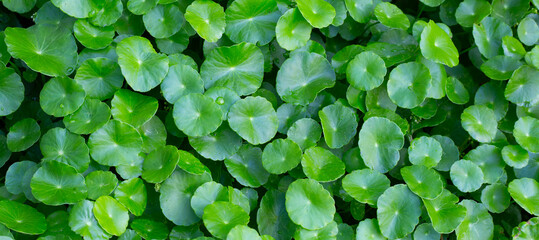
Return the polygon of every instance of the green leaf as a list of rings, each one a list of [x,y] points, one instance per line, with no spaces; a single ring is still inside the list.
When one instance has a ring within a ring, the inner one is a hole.
[[[462,126],[474,139],[480,142],[489,142],[493,140],[496,134],[497,126],[495,115],[493,110],[483,105],[473,105],[466,108],[463,112],[461,116]]]
[[[166,38],[170,37],[180,31],[184,23],[184,18],[183,14],[177,6],[173,4],[166,5],[158,5],[150,10],[150,11],[144,14],[143,19],[144,25],[147,30],[153,37],[158,38]]]
[[[180,159],[179,151],[175,147],[169,145],[156,149],[148,154],[145,158],[143,163],[143,167],[142,178],[150,183],[159,183],[167,179],[173,172]]]
[[[298,144],[302,150],[315,146],[321,137],[322,131],[320,124],[314,120],[310,118],[303,118],[295,121],[289,129],[287,133],[288,138]]]
[[[120,89],[115,93],[111,103],[112,108],[111,109],[112,116],[117,120],[128,124],[136,128],[140,127],[147,122],[153,117],[156,112],[158,108],[158,103],[156,99],[137,93],[124,89]]]
[[[32,161],[28,161],[19,161],[14,163],[10,165],[5,175],[5,180],[4,184],[7,191],[12,194],[19,194],[24,193],[25,189],[24,181],[23,179],[27,172],[30,172],[30,169],[34,168],[38,165]]]
[[[134,178],[121,182],[115,190],[114,193],[114,198],[120,203],[128,209],[133,215],[137,216],[141,216],[146,208],[147,200],[147,195],[146,188],[143,181],[139,178]]]
[[[391,28],[396,28],[405,30],[409,28],[410,24],[409,20],[403,12],[396,5],[386,2],[378,3],[374,9],[374,14],[376,17],[382,24]]]
[[[345,0],[345,3],[351,17],[356,21],[360,23],[367,23],[372,17],[375,7],[382,1],[376,0]]]
[[[332,221],[336,210],[335,211],[334,201],[329,192],[323,188],[323,186],[314,180],[310,179],[299,179],[290,184],[286,193],[286,210],[291,220],[302,227],[307,229],[314,230],[322,228]]]
[[[199,175],[190,174],[178,168],[160,187],[160,195],[159,200],[161,209],[165,217],[176,225],[187,226],[194,224],[200,220],[191,207],[190,201],[192,196],[197,188],[204,183],[211,181],[211,175],[207,173]]]
[[[229,240],[245,240],[249,239],[256,240],[262,240],[257,231],[244,225],[237,225],[229,231],[229,232],[226,239]]]
[[[127,3],[127,9],[134,14],[138,15],[142,15],[147,13],[151,10],[156,6],[157,6],[159,0],[128,0]]]
[[[481,193],[481,201],[486,208],[491,212],[496,213],[500,213],[506,210],[509,206],[511,198],[508,191],[506,185],[499,183],[495,183],[484,188]]]
[[[518,69],[523,64],[517,59],[509,56],[502,55],[496,56],[488,60],[481,65],[481,70],[490,78],[496,80],[506,80],[510,78],[514,71]]]
[[[353,87],[363,91],[368,91],[373,89],[379,86],[383,83],[387,71],[384,60],[372,52],[368,51],[366,52],[362,52],[358,54],[347,64],[346,71],[347,80]]]
[[[361,151],[361,155],[367,166],[382,173],[388,172],[390,170],[395,166],[399,160],[399,150],[404,146],[404,137],[402,132],[398,125],[386,118],[378,117],[372,117],[365,121],[359,133],[359,140],[358,144]]]
[[[377,205],[378,207],[377,212],[381,233],[386,237],[394,239],[395,238],[400,238],[404,237],[412,232],[417,224],[418,224],[421,213],[421,205],[420,199],[416,196],[403,184],[398,184],[389,188],[378,198]]]
[[[336,76],[329,62],[322,56],[316,53],[298,52],[284,62],[277,74],[276,85],[277,92],[284,101],[290,103],[302,105],[306,105],[314,101],[317,95],[323,90],[335,86]]]
[[[79,109],[73,113],[69,115],[65,116],[63,120],[64,124],[69,131],[78,134],[89,134],[94,132],[104,126],[109,120],[111,116],[111,112],[108,105],[96,99],[91,99],[87,98]]]
[[[356,135],[357,129],[357,115],[353,109],[345,106],[341,104],[333,104],[323,108],[323,109],[319,111],[319,115],[325,140],[327,144],[330,148],[340,148],[350,142],[352,138]]]
[[[128,224],[129,219],[129,215],[127,209],[119,202],[113,198],[109,196],[102,196],[95,201],[92,211],[100,226],[108,233],[117,236],[119,236],[125,232]]]
[[[73,31],[76,38],[82,45],[90,49],[99,50],[107,47],[112,42],[115,35],[114,26],[101,27],[97,27],[92,25],[91,23],[84,19],[80,19],[75,22]]]
[[[468,91],[462,83],[457,78],[453,77],[448,77],[446,81],[445,90],[446,93],[449,100],[454,103],[457,104],[461,105],[467,103],[469,100],[469,95]]]
[[[423,202],[427,211],[429,217],[432,222],[432,225],[435,230],[440,233],[448,234],[454,231],[461,223],[465,219],[466,215],[466,209],[463,205],[458,205],[459,198],[448,190],[443,188],[443,193],[436,198],[431,200],[423,199]]]
[[[75,80],[84,90],[89,98],[95,98],[101,100],[110,99],[116,91],[122,87],[124,80],[120,68],[116,62],[106,58],[100,57],[89,59],[83,62],[76,72]]]
[[[99,239],[108,239],[112,236],[101,228],[98,223],[94,215],[93,210],[94,206],[94,202],[87,200],[82,200],[74,205],[69,212],[69,225],[72,231],[86,238]]]
[[[43,160],[48,161],[52,160],[62,162],[73,167],[80,173],[84,172],[88,167],[90,162],[89,149],[83,137],[72,133],[65,129],[61,128],[53,128],[44,134],[40,142],[40,148],[43,155]]]
[[[51,0],[52,3],[57,7],[70,16],[77,18],[86,18],[92,16],[94,13],[93,4],[94,6],[94,1],[88,0]]]
[[[2,3],[8,10],[19,13],[25,13],[30,11],[35,6],[36,2],[36,0],[4,0]]]
[[[514,168],[519,169],[524,167],[528,165],[529,157],[529,156],[528,152],[519,145],[508,145],[503,147],[502,152],[502,156],[505,163],[510,166]]]
[[[215,131],[222,124],[222,112],[218,104],[209,97],[198,93],[191,93],[179,99],[174,105],[174,110],[173,114],[176,125],[179,129],[183,131],[187,136],[198,137],[207,135]]]
[[[323,28],[329,26],[333,21],[336,15],[335,9],[332,5],[327,2],[323,0],[297,0],[297,6],[302,15],[303,15],[309,24],[316,28]]]
[[[456,228],[456,232],[457,238],[462,239],[473,239],[484,238],[491,239],[493,236],[494,225],[493,222],[492,217],[484,206],[472,200],[463,200],[458,204],[466,208],[466,216],[460,225]]]
[[[248,142],[254,145],[265,143],[271,140],[277,132],[278,126],[278,121],[277,116],[270,102],[261,97],[247,97],[237,101],[230,109],[228,116],[228,121],[231,128],[233,130],[240,136]]]
[[[121,0],[107,0],[103,1],[92,1],[94,10],[95,10],[94,14],[89,18],[91,23],[97,26],[106,26],[114,24],[122,15],[124,8],[123,4]]]
[[[516,179],[512,181],[508,184],[508,190],[511,196],[519,206],[520,206],[529,213],[537,216],[539,213],[539,183],[535,179],[527,178],[519,178],[521,179]]]
[[[330,151],[320,147],[312,147],[307,149],[303,155],[301,162],[302,168],[306,176],[317,181],[322,182],[328,182],[333,181],[339,178],[344,174],[345,170],[345,166],[343,162],[336,156]]]
[[[391,71],[387,85],[387,92],[392,102],[403,108],[413,108],[419,106],[425,99],[427,95],[427,92],[431,86],[431,76],[428,69],[423,64],[415,62],[412,62],[399,65]]]
[[[273,174],[281,174],[291,170],[297,166],[301,162],[302,156],[302,151],[299,145],[292,140],[288,139],[276,139],[271,142],[265,146],[262,155],[262,163],[264,168],[269,172]]]
[[[461,26],[466,27],[473,27],[474,24],[479,23],[486,17],[490,14],[492,10],[489,2],[484,0],[465,0],[461,2],[456,10],[455,15],[456,20]]]
[[[305,229],[300,227],[296,231],[295,236],[294,234],[294,239],[302,240],[305,239],[336,239],[337,235],[339,232],[338,226],[336,222],[332,221],[324,227],[320,229],[312,230]]]
[[[198,137],[189,137],[189,142],[192,147],[201,155],[206,158],[214,160],[222,160],[235,154],[242,145],[242,138],[233,131],[228,126],[228,124],[222,124],[221,127],[214,132],[206,136]]]
[[[439,239],[442,235],[436,231],[433,227],[431,223],[423,223],[419,225],[418,225],[415,230],[413,234],[413,239],[416,240],[420,240]]]
[[[503,119],[508,111],[508,103],[504,96],[504,91],[503,86],[498,85],[493,81],[491,81],[485,84],[484,84],[477,90],[475,94],[474,103],[478,105],[485,105],[490,108],[493,109],[496,117],[496,120],[499,121]]]
[[[492,6],[493,10],[492,12],[492,16],[503,21],[508,25],[513,25],[517,23],[526,13],[530,6],[530,0],[492,0]]]
[[[25,204],[20,203],[13,201],[6,200],[2,200],[0,203],[0,223],[4,224],[8,228],[20,233],[34,235],[43,234],[47,229],[47,223],[44,215],[32,207]]]
[[[143,237],[145,239],[166,239],[168,236],[169,231],[167,227],[164,223],[151,220],[147,219],[135,219],[130,223],[130,227],[137,232],[138,235]]]
[[[238,43],[245,42],[262,45],[268,44],[275,36],[275,28],[278,20],[281,15],[277,6],[277,0],[238,0],[232,2],[226,10],[226,24],[225,33],[232,41]]]
[[[511,102],[518,105],[529,104],[535,103],[539,101],[539,96],[535,93],[534,89],[538,89],[536,88],[539,87],[539,79],[536,78],[537,74],[539,74],[539,70],[527,65],[523,65],[515,71],[509,80],[505,89],[505,98]]]
[[[311,36],[312,26],[305,19],[297,8],[293,8],[286,11],[279,19],[276,25],[276,38],[279,45],[283,48],[290,51],[297,49],[306,45]]]
[[[456,162],[451,166],[450,174],[451,180],[456,187],[462,192],[472,192],[478,190],[484,182],[484,176],[481,168],[471,161],[467,160],[460,160]]]
[[[386,189],[390,188],[390,182],[388,178],[380,172],[369,169],[360,169],[352,172],[344,177],[342,181],[342,186],[345,191],[356,200],[362,203],[366,203],[372,206],[376,206],[377,201],[380,195],[382,195]]]
[[[423,165],[430,168],[437,166],[442,158],[443,150],[441,144],[434,138],[424,136],[419,138],[415,138],[408,149],[409,159],[412,164],[419,165]]]
[[[235,226],[242,225],[247,225],[250,219],[248,214],[240,207],[232,203],[227,202],[217,201],[207,206],[204,210],[203,220],[206,227],[211,234],[219,238],[225,238],[228,234]]]
[[[2,68],[0,65],[0,116],[6,116],[14,112],[19,108],[21,104],[24,99],[24,95],[25,89],[20,77],[20,76],[15,73],[14,69],[10,68]]]
[[[437,24],[431,20],[422,32],[421,34],[420,47],[422,55],[427,59],[442,64],[444,64],[450,67],[456,67],[459,63],[459,53],[451,39],[449,35],[441,28]]]
[[[205,165],[200,162],[200,160],[190,153],[182,150],[178,150],[180,155],[180,161],[178,162],[178,166],[185,171],[191,174],[200,175],[207,173],[210,173],[210,171]]]
[[[58,117],[62,117],[74,112],[83,104],[86,94],[83,88],[72,79],[67,77],[58,77],[50,80],[44,85],[42,90],[40,93],[40,105],[45,113]]]
[[[98,170],[89,173],[85,178],[86,183],[88,191],[88,198],[94,200],[102,196],[105,196],[110,194],[114,191],[118,184],[118,180],[115,174],[109,171],[104,171]]]
[[[521,222],[518,226],[513,229],[512,233],[513,239],[518,240],[533,239],[538,237],[539,235],[538,222],[539,218],[535,217],[525,222]]]
[[[501,45],[503,37],[508,36],[512,36],[512,32],[510,27],[499,19],[491,17],[486,17],[478,24],[474,24],[473,29],[473,36],[476,44],[481,54],[487,58],[491,58],[495,56],[503,54],[503,50]]]
[[[262,163],[262,152],[260,148],[247,145],[243,145],[237,152],[236,154],[232,156],[225,159],[225,164],[228,171],[239,183],[245,186],[250,187],[258,187],[265,184],[268,180],[269,174],[263,166]]]
[[[160,53],[156,53],[149,40],[145,38],[137,36],[126,38],[119,42],[117,47],[118,63],[127,82],[135,91],[146,92],[152,89],[161,83],[167,74],[169,61],[166,55]]]
[[[20,152],[25,150],[29,148],[37,142],[41,136],[40,127],[35,119],[29,118],[24,119],[20,120],[14,124],[9,128],[9,132],[7,135],[7,148],[12,152]]]
[[[274,189],[267,191],[260,201],[260,206],[257,212],[257,217],[256,221],[260,234],[266,234],[274,236],[278,239],[288,239],[292,237],[297,227],[290,219],[286,211],[285,202],[285,193]]]
[[[201,76],[204,81],[205,88],[209,89],[215,86],[220,86],[229,88],[241,96],[252,94],[261,86],[263,77],[264,67],[264,57],[261,50],[255,45],[250,43],[241,43],[228,47],[219,47],[212,50],[204,62],[201,67]]]
[[[377,240],[383,240],[387,239],[381,234],[379,226],[378,221],[377,219],[369,219],[367,218],[359,223],[356,230],[356,237],[359,236],[367,236],[371,237],[368,239]]]
[[[44,24],[38,24],[28,28],[6,28],[5,33],[5,41],[8,51],[14,58],[18,58],[22,60],[33,70],[48,76],[55,76],[68,75],[73,71],[78,59],[76,42],[68,28],[62,28]]]
[[[100,164],[110,166],[118,166],[124,164],[129,164],[134,163],[141,151],[142,139],[139,133],[131,126],[125,123],[115,120],[110,120],[107,124],[90,135],[88,142],[92,158]]]
[[[422,165],[413,165],[401,168],[400,172],[406,184],[411,191],[423,199],[427,199],[432,200],[436,198],[441,195],[444,188],[444,183],[440,174],[433,169],[428,168]]]
[[[211,42],[215,42],[220,39],[225,30],[226,23],[225,20],[225,13],[223,7],[216,3],[210,0],[196,0],[189,5],[186,9],[185,18],[198,34],[201,37],[207,41]]]
[[[76,169],[69,165],[56,161],[47,161],[42,163],[42,166],[36,171],[31,180],[31,187],[33,196],[38,200],[46,204],[55,206],[65,204],[74,204],[87,197],[87,189],[84,178],[81,174],[77,173]]]
[[[204,83],[200,75],[196,70],[189,66],[184,64],[178,64],[172,65],[169,68],[168,73],[164,79],[160,86],[163,96],[169,103],[173,104],[182,97],[191,93],[198,93],[202,94],[204,91]]]

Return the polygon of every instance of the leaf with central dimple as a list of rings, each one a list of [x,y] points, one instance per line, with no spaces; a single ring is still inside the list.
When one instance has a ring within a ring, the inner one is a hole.
[[[277,139],[265,146],[262,156],[262,163],[265,169],[269,172],[275,174],[281,174],[291,170],[297,166],[300,162],[302,157],[302,151],[300,147],[293,141],[289,139]]]
[[[291,51],[306,45],[310,37],[312,29],[311,25],[308,23],[297,8],[292,8],[285,12],[279,19],[276,26],[276,39],[280,46],[285,49]]]
[[[161,89],[163,96],[169,103],[174,104],[177,100],[186,95],[190,93],[204,93],[204,83],[199,73],[194,69],[190,66],[183,64],[176,64],[169,67],[168,73],[161,84]]]
[[[228,47],[219,47],[212,50],[202,65],[200,71],[206,89],[210,89],[214,86],[223,86],[235,91],[240,96],[252,94],[261,86],[263,78],[264,68],[264,57],[261,50],[255,45],[250,43],[241,43]]]
[[[230,157],[225,159],[225,164],[228,171],[239,183],[245,186],[252,187],[258,187],[266,183],[270,174],[264,168],[262,164],[262,152],[260,148],[247,145],[243,145],[236,154]]]
[[[537,77],[539,74],[539,70],[531,66],[527,65],[523,65],[514,72],[506,86],[504,94],[506,99],[513,103],[518,105],[531,104],[536,104],[539,100],[539,95],[536,90],[539,88],[539,78]]]
[[[380,86],[383,82],[387,71],[385,64],[382,58],[372,52],[368,51],[357,54],[347,65],[346,72],[347,80],[354,88],[365,91],[368,91]]]
[[[225,29],[226,24],[225,19],[225,13],[223,7],[216,3],[210,0],[196,0],[189,5],[186,10],[185,18],[197,33],[201,37],[207,41],[211,42],[215,42],[220,39]]]
[[[248,142],[254,145],[265,143],[272,139],[277,132],[278,126],[278,120],[277,115],[270,102],[261,97],[246,97],[246,98],[239,100],[232,106],[228,115],[228,121],[231,128],[233,130],[244,139]]]
[[[92,158],[100,164],[110,166],[118,166],[124,164],[128,165],[136,161],[142,148],[142,138],[135,128],[125,123],[115,120],[110,120],[108,123],[98,130],[90,135],[88,142]]]
[[[361,155],[364,160],[366,165],[372,169],[384,173],[390,170],[396,165],[399,160],[399,150],[404,146],[404,136],[398,125],[386,118],[378,117],[371,117],[364,122],[359,134],[359,140],[358,144],[361,151]]]
[[[86,238],[93,239],[110,239],[111,235],[103,230],[99,225],[94,215],[93,210],[94,206],[94,202],[88,200],[84,200],[77,203],[73,206],[69,212],[69,216],[68,221],[71,230],[80,235]]]
[[[466,208],[466,216],[459,226],[456,228],[455,232],[457,236],[457,239],[493,239],[494,227],[492,216],[488,212],[486,208],[481,204],[471,200],[465,199],[458,204]]]
[[[381,232],[384,236],[391,239],[402,238],[411,233],[419,222],[419,218],[421,214],[421,203],[419,198],[415,195],[403,184],[398,184],[389,188],[378,198],[377,205],[377,216]]]
[[[210,233],[216,237],[224,239],[230,231],[233,228],[238,225],[247,225],[250,218],[247,212],[246,212],[239,206],[229,202],[218,201],[209,205],[204,209],[203,220],[204,224]]]
[[[135,91],[146,92],[152,89],[161,83],[167,74],[169,61],[168,57],[164,54],[160,53],[156,53],[152,45],[148,39],[137,36],[126,38],[119,42],[116,49],[118,56],[118,63],[127,82]]]
[[[157,111],[158,107],[158,102],[155,98],[147,96],[124,89],[120,89],[115,93],[111,103],[112,108],[111,109],[112,116],[117,120],[122,122],[127,123],[136,128],[141,126],[148,121],[154,116]]]
[[[170,37],[176,33],[180,30],[184,23],[184,17],[178,6],[171,4],[166,5],[158,5],[151,10],[143,16],[143,21],[146,28],[151,35],[156,38],[166,38]]]
[[[53,128],[43,135],[40,144],[40,148],[43,155],[43,160],[53,160],[65,163],[72,166],[80,173],[84,172],[87,169],[90,162],[89,154],[89,150],[84,138],[78,135],[72,133],[62,128]]]
[[[266,45],[272,40],[275,35],[275,28],[278,20],[281,15],[277,6],[277,0],[235,0],[226,10],[226,26],[225,33],[231,40],[237,43],[245,42],[262,45]]]
[[[199,175],[190,174],[178,168],[177,168],[173,174],[160,186],[160,195],[159,200],[161,209],[165,217],[176,225],[185,226],[189,226],[199,221],[200,219],[195,213],[191,206],[191,198],[197,188],[201,185],[212,180],[210,174],[206,173]]]
[[[31,187],[33,196],[38,200],[48,205],[52,205],[73,204],[87,197],[87,189],[84,178],[81,174],[77,173],[76,169],[67,164],[55,161],[42,162],[42,166],[36,171],[31,180]]]
[[[508,186],[508,190],[511,196],[519,206],[520,206],[529,213],[535,215],[539,215],[539,184],[536,179],[526,178],[522,178],[520,179],[516,179],[510,182]]]
[[[471,137],[480,142],[489,142],[493,140],[496,135],[497,128],[497,124],[495,114],[493,110],[483,105],[472,105],[465,109],[461,115],[462,127],[469,133]]]
[[[512,31],[510,27],[501,20],[491,17],[486,17],[478,24],[474,24],[473,29],[473,36],[476,44],[481,54],[487,58],[491,58],[503,54],[502,43],[502,38],[506,36],[512,36]]]
[[[35,209],[25,204],[13,201],[6,200],[2,200],[0,203],[0,223],[4,225],[8,228],[21,233],[34,235],[43,234],[47,229],[47,222],[44,215]]]
[[[114,193],[114,198],[129,210],[133,215],[137,216],[141,216],[146,208],[147,200],[147,193],[146,188],[143,181],[139,178],[133,178],[128,180],[121,182],[116,189]]]
[[[199,93],[191,93],[179,99],[174,105],[173,115],[176,126],[187,135],[193,137],[199,137],[207,135],[215,131],[222,124],[222,111],[217,103],[211,98]]]
[[[343,162],[329,150],[319,147],[311,147],[305,151],[302,158],[301,163],[303,170],[306,176],[317,181],[322,182],[326,182],[333,181],[337,179],[343,175],[345,171],[345,166]]]
[[[83,104],[86,94],[83,88],[74,80],[68,77],[58,77],[50,80],[44,85],[40,93],[40,105],[44,112],[55,117],[62,117],[74,112]]]
[[[21,104],[24,99],[24,93],[25,89],[22,83],[20,76],[15,73],[14,69],[10,68],[2,68],[0,71],[0,116],[5,116],[10,114],[14,112],[19,108]],[[2,53],[0,53],[1,58]]]
[[[326,189],[319,183],[311,179],[299,179],[290,184],[286,193],[286,200],[285,202],[286,210],[292,221],[304,228],[314,230],[322,228],[332,221],[336,211],[334,200]]]
[[[65,13],[70,16],[77,18],[86,18],[94,14],[94,4],[92,0],[51,0],[51,2]]]
[[[485,0],[463,0],[458,6],[455,12],[455,19],[461,26],[466,27],[472,27],[474,23],[479,23],[482,19],[486,17],[490,14],[492,9],[490,3]]]
[[[89,134],[94,132],[100,128],[108,122],[111,116],[110,109],[107,104],[95,99],[86,98],[84,102],[80,108],[72,114],[66,116],[63,120],[64,124],[68,130],[74,133],[79,134]]]
[[[101,57],[89,59],[83,62],[81,66],[78,68],[74,79],[78,84],[82,86],[88,97],[104,100],[110,98],[116,91],[122,87],[124,80],[120,68],[116,62],[107,58]]]
[[[526,116],[521,118],[515,123],[513,133],[516,140],[520,145],[523,148],[531,152],[535,153],[539,153],[539,120],[530,116]]]
[[[410,62],[399,65],[391,71],[387,85],[387,90],[390,100],[400,107],[405,108],[413,108],[418,106],[426,99],[428,90],[431,86],[432,79],[429,70],[423,64],[416,62]]]
[[[484,182],[484,176],[481,168],[471,161],[467,160],[460,160],[456,162],[451,166],[450,175],[451,179],[454,185],[462,192],[472,192],[478,190]]]
[[[6,142],[7,144],[7,148],[12,152],[20,152],[25,150],[29,148],[36,143],[39,139],[41,135],[40,127],[35,119],[29,118],[24,119],[20,120],[14,124],[9,128],[9,133],[7,134],[7,138]]]
[[[435,138],[423,136],[422,137],[414,139],[408,149],[409,159],[412,164],[419,165],[423,165],[430,168],[438,165],[442,158],[443,150],[441,145]]]
[[[284,101],[290,103],[302,105],[307,105],[314,101],[319,92],[327,88],[335,86],[336,76],[330,64],[326,58],[316,53],[311,53],[302,51],[293,55],[283,63],[277,74],[276,85],[277,92]]]
[[[329,3],[323,0],[297,0],[297,6],[301,13],[305,18],[313,27],[318,28],[323,28],[329,26],[333,21],[336,15],[336,11],[334,7]]]
[[[127,209],[123,205],[113,198],[109,196],[102,196],[95,201],[94,206],[92,211],[100,226],[107,232],[112,235],[119,236],[125,232],[128,224],[129,219],[129,215]]]
[[[352,172],[344,177],[342,181],[342,186],[345,191],[356,200],[362,203],[366,203],[372,206],[375,206],[379,196],[383,194],[385,190],[390,187],[390,182],[388,178],[380,172],[369,169],[360,169]]]
[[[69,29],[70,28],[57,27],[46,24],[38,24],[28,28],[6,28],[5,33],[5,40],[8,51],[14,58],[18,58],[22,60],[33,70],[49,76],[58,76],[70,74],[74,69],[78,59],[76,42]]]
[[[391,28],[396,28],[405,30],[409,28],[410,24],[409,20],[406,16],[402,11],[402,10],[395,5],[387,2],[378,3],[374,9],[374,14],[379,21],[383,24]]]
[[[452,232],[462,222],[466,215],[466,208],[460,205],[457,205],[459,198],[451,193],[449,190],[443,189],[442,194],[436,198],[431,200],[423,199],[423,202],[427,211],[428,215],[432,222],[434,229],[438,232],[447,234]]]
[[[444,64],[450,67],[456,67],[459,63],[459,53],[451,39],[449,35],[441,28],[436,23],[431,20],[428,24],[423,30],[421,34],[420,47],[422,55],[427,59],[439,63]]]
[[[354,110],[341,104],[333,104],[323,108],[323,109],[319,111],[319,115],[325,140],[327,144],[330,148],[340,148],[350,142],[352,138],[356,135],[358,123],[357,122],[358,117]]]
[[[75,22],[73,29],[74,35],[79,42],[84,46],[90,49],[97,50],[105,48],[111,44],[115,35],[115,31],[113,26],[101,27],[97,27],[92,25],[91,23],[84,19],[80,19]]]
[[[168,145],[160,148],[156,149],[148,154],[145,158],[143,165],[142,178],[150,183],[159,183],[165,180],[172,174],[177,164],[180,159],[179,153],[176,147]]]
[[[444,188],[444,183],[440,174],[433,169],[428,168],[422,165],[414,165],[401,168],[400,172],[405,182],[412,192],[424,199],[434,199],[439,196],[442,192]]]

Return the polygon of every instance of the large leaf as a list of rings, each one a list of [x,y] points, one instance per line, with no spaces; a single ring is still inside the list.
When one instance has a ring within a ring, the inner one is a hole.
[[[48,205],[74,204],[87,197],[87,189],[84,178],[81,174],[77,173],[76,169],[69,165],[56,161],[45,161],[33,176],[31,180],[31,187],[33,196],[38,200]]]
[[[359,140],[358,144],[361,151],[361,155],[368,167],[383,173],[387,172],[395,166],[399,160],[399,150],[404,146],[404,136],[398,125],[386,118],[378,117],[372,117],[365,121],[359,133]]]
[[[228,115],[228,121],[231,128],[233,130],[240,136],[248,142],[255,145],[265,143],[271,140],[277,132],[278,126],[278,121],[276,113],[271,104],[271,103],[264,98],[260,97],[248,97],[237,101],[237,102],[232,106]]]
[[[101,128],[90,135],[88,142],[92,158],[100,164],[111,166],[118,166],[124,164],[129,164],[133,163],[141,151],[142,139],[139,133],[131,126],[125,123],[115,120],[111,120]]]
[[[421,212],[420,208],[421,204],[420,199],[415,195],[403,184],[398,184],[389,188],[378,198],[377,205],[378,206],[377,213],[377,219],[378,217],[381,232],[384,236],[392,239],[404,237],[412,232],[418,223]]]
[[[328,191],[324,189],[322,185],[315,181],[310,179],[299,179],[290,184],[286,193],[286,210],[292,221],[304,228],[313,230],[322,228],[331,222],[334,216],[335,212],[334,200],[330,195]]]
[[[423,64],[415,62],[412,62],[399,65],[391,71],[387,85],[387,91],[390,99],[401,108],[413,108],[419,106],[425,99],[427,95],[427,92],[431,86],[432,79],[429,70]]]
[[[0,203],[0,223],[13,230],[21,233],[34,235],[43,234],[47,229],[47,222],[44,215],[32,207],[25,204],[13,201],[6,200],[2,200]]]
[[[231,40],[237,43],[244,42],[263,45],[268,44],[275,36],[275,28],[278,20],[281,15],[277,6],[277,0],[235,0],[226,10],[226,24],[225,33]]]

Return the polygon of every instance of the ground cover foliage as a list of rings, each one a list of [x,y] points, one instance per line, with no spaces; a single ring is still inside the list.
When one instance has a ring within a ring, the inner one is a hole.
[[[282,239],[539,239],[539,0],[424,0],[418,1],[338,0],[1,0],[0,15],[0,239],[227,239],[231,240]]]

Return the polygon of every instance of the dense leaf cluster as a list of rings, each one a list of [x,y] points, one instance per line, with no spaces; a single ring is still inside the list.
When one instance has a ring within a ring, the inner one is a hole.
[[[422,0],[418,1],[342,0],[0,0],[0,239],[67,239],[219,239],[238,240],[339,239],[539,239],[539,127],[539,0]]]

